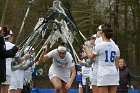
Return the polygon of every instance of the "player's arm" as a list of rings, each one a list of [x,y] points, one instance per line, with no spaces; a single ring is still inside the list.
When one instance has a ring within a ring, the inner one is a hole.
[[[39,58],[39,62],[43,62],[47,60],[49,58],[47,54],[45,56],[45,52],[42,52]]]
[[[74,65],[70,67],[71,73],[71,77],[69,81],[66,85],[65,88],[68,89],[70,88],[75,78],[76,74],[75,66]]]
[[[119,67],[119,63],[120,55],[120,51],[117,45],[116,44],[117,49],[116,47],[117,50],[116,55],[115,63],[117,70]]]
[[[115,62],[116,67],[118,70],[119,66],[119,57],[116,57]]]
[[[76,74],[75,66],[72,66],[71,69],[71,77],[70,82],[72,85],[73,80],[74,81]]]
[[[46,53],[47,49],[47,47],[45,45],[42,49],[43,51],[40,56],[39,59],[39,63],[42,62],[46,61],[49,57],[48,57]],[[46,55],[45,56],[45,54],[46,54]]]
[[[94,53],[88,52],[87,51],[87,55],[89,59],[94,59],[96,56]]]
[[[97,56],[95,54],[89,51],[88,47],[83,45],[83,48],[89,59],[93,59]]]
[[[94,60],[92,60],[85,62],[85,60],[78,60],[78,63],[84,66],[89,67],[96,61]]]

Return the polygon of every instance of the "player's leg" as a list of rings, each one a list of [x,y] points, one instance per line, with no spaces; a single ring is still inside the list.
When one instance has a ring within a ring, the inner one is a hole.
[[[6,81],[5,82],[1,84],[1,93],[8,93],[9,86],[11,81],[11,76],[10,75],[6,75]]]
[[[5,84],[1,84],[1,93],[8,93],[8,91],[9,85]]]
[[[67,83],[62,80],[61,79],[62,85],[62,93],[68,93],[68,90],[70,90],[65,88],[65,87]]]
[[[79,84],[79,93],[83,93],[83,88],[80,82]]]
[[[55,93],[60,93],[62,86],[61,79],[59,77],[55,76],[54,75],[51,79],[51,81],[55,89]]]
[[[110,93],[108,90],[108,86],[98,86],[98,93]]]
[[[98,87],[96,85],[92,85],[92,92],[94,93],[98,93]]]
[[[117,86],[109,86],[109,93],[116,93],[117,89]]]

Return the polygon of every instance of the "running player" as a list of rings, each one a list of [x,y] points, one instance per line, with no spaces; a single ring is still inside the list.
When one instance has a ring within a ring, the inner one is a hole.
[[[66,50],[66,46],[65,48],[64,43],[61,43],[58,47],[58,48],[51,51],[45,55],[44,56],[45,52],[46,51],[43,51],[39,58],[39,62],[41,62],[45,61],[49,58],[53,58],[53,62],[49,70],[49,77],[55,89],[55,93],[60,93],[62,90],[62,93],[68,93],[68,91],[70,88],[74,80],[76,73],[75,69],[75,65],[71,54],[67,51]]]

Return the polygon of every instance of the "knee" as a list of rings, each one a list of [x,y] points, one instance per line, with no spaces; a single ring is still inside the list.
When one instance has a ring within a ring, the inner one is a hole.
[[[55,89],[56,93],[59,93],[61,91],[62,85],[58,85],[54,87],[56,88]]]

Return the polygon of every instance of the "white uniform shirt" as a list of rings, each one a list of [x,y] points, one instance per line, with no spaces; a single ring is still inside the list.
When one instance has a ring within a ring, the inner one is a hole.
[[[32,78],[32,73],[33,73],[35,68],[35,64],[33,64],[33,66],[28,68],[28,69],[24,71],[24,80],[23,84],[26,85],[26,84],[30,83],[30,82]],[[26,64],[29,64],[31,62],[29,58],[26,62]]]
[[[118,72],[115,65],[115,58],[120,56],[120,52],[118,47],[117,46],[117,45],[112,42],[103,42],[95,46],[95,50],[93,52],[96,56],[97,54],[95,64],[96,64],[96,68],[97,72],[96,71],[97,77],[97,86],[100,85],[98,86],[103,85],[112,85],[110,84],[118,85],[118,77],[118,75],[119,77]],[[114,75],[117,76],[117,77],[113,77],[114,79],[115,80],[109,79],[105,80],[108,82],[103,81],[102,82],[100,78],[104,77],[102,76],[107,76],[107,75],[111,77],[110,75]],[[110,82],[108,81],[106,80],[110,80]],[[114,84],[113,82],[114,81]],[[111,82],[113,83],[110,83]]]
[[[11,64],[12,58],[6,58],[6,73],[7,75],[11,75]],[[8,50],[12,49],[13,45],[14,47],[15,45],[9,42],[5,42],[6,48],[6,50]]]
[[[63,80],[67,82],[67,80],[64,80],[65,77],[70,78],[70,72],[71,74],[70,67],[74,66],[74,62],[72,57],[70,53],[68,52],[66,52],[66,54],[64,58],[62,60],[59,56],[58,51],[59,50],[55,49],[51,51],[46,55],[50,58],[53,58],[53,62],[49,70],[49,74],[54,74],[58,76]]]
[[[95,45],[97,45],[103,42],[103,41],[102,37],[98,37],[100,38],[96,38],[95,43]],[[109,40],[114,43],[116,43],[111,39]]]

